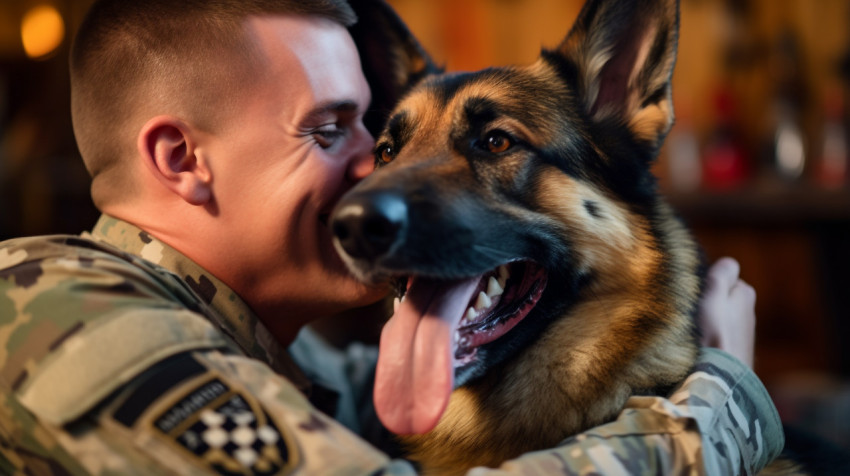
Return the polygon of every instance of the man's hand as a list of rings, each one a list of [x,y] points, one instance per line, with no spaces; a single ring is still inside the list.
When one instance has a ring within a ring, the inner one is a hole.
[[[754,354],[755,310],[756,292],[751,286],[739,278],[740,266],[736,260],[726,257],[717,261],[708,271],[705,293],[700,304],[699,323],[702,330],[702,345],[720,348],[752,367]]]

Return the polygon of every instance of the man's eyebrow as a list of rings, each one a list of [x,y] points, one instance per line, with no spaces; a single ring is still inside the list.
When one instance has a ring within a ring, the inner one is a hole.
[[[311,123],[323,120],[330,113],[342,113],[354,112],[359,109],[358,103],[352,100],[340,100],[336,101],[329,101],[321,103],[308,112],[304,117],[302,123]]]

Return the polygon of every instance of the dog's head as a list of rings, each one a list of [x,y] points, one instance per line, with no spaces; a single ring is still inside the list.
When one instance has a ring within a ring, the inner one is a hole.
[[[361,22],[352,31],[376,100],[371,126],[382,125],[377,138],[376,171],[341,199],[331,219],[336,246],[354,274],[367,282],[401,278],[407,296],[383,331],[376,387],[376,405],[384,423],[396,433],[425,433],[435,425],[445,407],[451,389],[487,372],[532,342],[550,322],[580,300],[633,288],[633,281],[645,282],[656,256],[650,236],[656,192],[650,166],[673,122],[670,84],[678,35],[678,3],[674,0],[589,0],[563,42],[527,67],[494,68],[472,73],[441,74],[387,6],[377,0],[354,0]]]

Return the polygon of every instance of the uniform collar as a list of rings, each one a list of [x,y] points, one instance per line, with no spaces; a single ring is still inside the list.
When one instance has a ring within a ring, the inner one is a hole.
[[[139,228],[125,221],[103,214],[93,228],[90,238],[110,244],[127,253],[138,256],[174,274],[184,282],[204,305],[206,316],[235,342],[246,354],[267,363],[276,371],[284,375],[302,391],[308,391],[310,383],[286,351],[274,338],[258,317],[238,295],[224,283],[178,251]]]

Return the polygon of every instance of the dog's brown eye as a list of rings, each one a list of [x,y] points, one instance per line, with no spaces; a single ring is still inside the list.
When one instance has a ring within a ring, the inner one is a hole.
[[[505,151],[509,149],[512,145],[511,139],[501,133],[492,133],[486,138],[487,146],[488,150],[492,153],[500,153]]]
[[[379,160],[383,163],[386,164],[390,163],[394,157],[394,151],[392,147],[388,145],[385,145],[380,148],[377,155]]]

